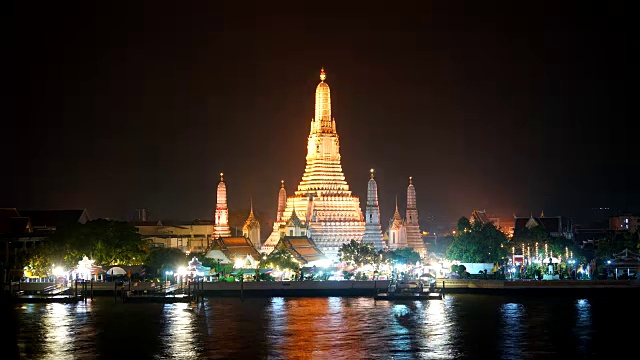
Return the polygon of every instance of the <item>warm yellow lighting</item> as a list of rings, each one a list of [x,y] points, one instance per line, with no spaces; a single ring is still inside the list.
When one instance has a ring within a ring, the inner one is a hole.
[[[178,271],[178,274],[183,276],[187,274],[187,269],[184,267],[179,267],[177,273]]]
[[[243,260],[238,258],[238,259],[235,260],[235,262],[234,267],[239,269],[244,267],[244,262]]]
[[[63,275],[65,272],[63,268],[61,267],[55,267],[53,271],[53,275],[57,277]]]

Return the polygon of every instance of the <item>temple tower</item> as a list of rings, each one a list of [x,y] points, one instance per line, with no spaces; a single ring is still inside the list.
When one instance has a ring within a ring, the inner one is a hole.
[[[417,206],[416,203],[416,195],[415,188],[412,181],[412,177],[409,177],[409,185],[407,189],[407,204],[405,222],[407,245],[412,248],[423,257],[426,255],[426,248],[422,239],[422,235],[419,227]]]
[[[252,202],[251,200],[250,213],[243,227],[243,236],[250,239],[256,249],[259,249],[261,245],[260,236],[260,226],[259,222],[255,216],[253,210]]]
[[[281,217],[282,221],[288,220],[292,215],[294,206],[297,217],[308,227],[308,236],[311,237],[324,254],[335,259],[341,245],[352,240],[362,241],[364,233],[365,224],[358,196],[352,195],[343,173],[340,160],[339,143],[335,120],[331,113],[331,102],[330,89],[326,81],[326,74],[323,68],[320,73],[320,83],[316,86],[315,101],[315,118],[311,120],[310,132],[308,139],[305,171],[295,193],[287,197],[285,209]],[[263,251],[268,252],[276,244],[271,244],[279,237],[274,225],[274,231],[263,247]]]
[[[380,211],[378,201],[377,183],[374,178],[374,170],[370,169],[370,180],[368,181],[367,202],[365,213],[365,230],[363,240],[363,242],[372,243],[376,250],[383,250],[384,247],[382,231],[380,221]]]
[[[394,216],[390,220],[388,232],[388,250],[394,250],[407,247],[406,230],[404,221],[400,215],[398,207],[397,195],[396,198],[396,206]]]
[[[216,208],[214,218],[215,225],[214,226],[214,238],[223,237],[231,237],[230,229],[228,223],[227,193],[226,188],[223,178],[223,173],[220,173],[220,181],[217,187],[217,193]]]
[[[284,221],[283,215],[286,207],[287,197],[286,191],[284,185],[284,180],[281,180],[281,186],[278,197],[278,205],[276,221],[281,222],[279,221]]]

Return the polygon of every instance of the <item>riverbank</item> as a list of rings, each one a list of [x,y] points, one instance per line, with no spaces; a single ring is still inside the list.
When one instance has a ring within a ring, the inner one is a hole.
[[[591,281],[569,280],[536,281],[510,280],[479,280],[437,279],[436,288],[447,294],[462,293],[512,295],[608,295],[618,293],[640,293],[640,281],[636,280]],[[390,283],[387,279],[379,281],[322,281],[282,282],[278,281],[268,282],[207,282],[201,283],[201,293],[205,296],[222,297],[305,297],[346,296],[372,296],[379,292],[386,292]],[[152,292],[155,288],[153,283],[143,283],[114,287],[114,283],[94,283],[92,288],[94,296],[113,296],[116,289],[119,295],[122,289],[135,291],[139,293]],[[26,293],[38,294],[53,283],[21,283],[20,290]],[[91,287],[87,286],[88,296]],[[9,292],[5,285],[5,294]],[[18,288],[14,284],[14,291]]]
[[[575,295],[583,294],[587,295],[591,294],[604,295],[613,293],[626,292],[640,293],[640,281],[636,280],[552,280],[548,281],[528,280],[473,280],[451,279],[439,279],[436,283],[436,288],[443,289],[445,293],[497,294],[502,295]]]

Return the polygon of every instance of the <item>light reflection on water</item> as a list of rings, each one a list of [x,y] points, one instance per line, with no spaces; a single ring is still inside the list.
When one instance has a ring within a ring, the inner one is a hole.
[[[500,312],[503,325],[501,337],[503,341],[501,349],[502,351],[501,358],[506,359],[529,358],[530,356],[523,351],[525,347],[524,341],[526,330],[523,319],[526,317],[524,305],[516,303],[508,303],[501,306]]]
[[[375,301],[370,298],[269,298],[255,299],[213,298],[199,304],[130,304],[114,303],[113,299],[99,298],[86,304],[40,304],[18,305],[14,308],[19,326],[17,339],[22,359],[81,359],[131,357],[139,359],[226,359],[230,358],[309,359],[407,359],[498,358],[513,359],[547,357],[556,353],[566,354],[570,357],[590,357],[598,352],[597,341],[608,344],[603,338],[594,337],[594,315],[599,308],[601,327],[621,326],[639,319],[632,314],[618,320],[609,316],[611,303],[596,304],[586,299],[510,299],[498,296],[449,295],[442,301]],[[618,333],[621,341],[627,335]]]
[[[161,342],[166,348],[162,355],[157,355],[158,360],[167,356],[171,358],[195,359],[202,352],[203,348],[198,342],[198,330],[196,322],[198,318],[197,316],[198,306],[185,303],[177,303],[173,304],[165,304],[163,310],[164,328],[161,334]]]

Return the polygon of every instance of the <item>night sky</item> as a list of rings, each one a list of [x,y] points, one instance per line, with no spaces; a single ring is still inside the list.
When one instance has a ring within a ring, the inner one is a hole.
[[[149,208],[154,219],[212,219],[219,173],[225,172],[230,209],[248,208],[251,196],[256,209],[275,215],[281,178],[291,194],[304,172],[307,139],[320,67],[324,66],[332,93],[332,108],[341,142],[342,166],[351,188],[364,206],[369,167],[376,169],[383,220],[392,216],[396,194],[403,213],[409,176],[414,176],[422,228],[428,228],[427,215],[447,223],[480,208],[504,217],[533,214],[585,216],[593,206],[636,211],[640,203],[638,134],[631,110],[631,77],[636,74],[638,40],[626,15],[632,9],[609,3],[536,2],[524,9],[522,2],[506,2],[495,5],[477,1],[466,3],[391,2],[348,8],[349,1],[335,7],[316,2],[296,2],[277,7],[268,2],[230,4],[211,0],[207,8],[151,1],[137,5],[51,2],[21,2],[8,7],[9,50],[4,58],[10,58],[8,106],[3,106],[3,166],[0,206],[24,208],[87,208],[91,216],[128,219],[137,207]]]

